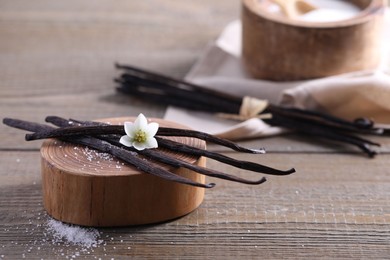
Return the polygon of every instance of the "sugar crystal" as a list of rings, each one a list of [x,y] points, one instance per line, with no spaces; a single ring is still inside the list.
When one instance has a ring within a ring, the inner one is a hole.
[[[54,238],[54,242],[58,242],[63,241],[67,242],[71,244],[81,246],[87,248],[95,247],[103,242],[99,240],[100,234],[98,230],[91,228],[84,228],[72,225],[65,224],[59,221],[51,219],[47,222],[47,230],[51,232]]]

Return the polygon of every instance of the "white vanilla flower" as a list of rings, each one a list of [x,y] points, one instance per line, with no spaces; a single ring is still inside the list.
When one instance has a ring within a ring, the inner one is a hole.
[[[157,140],[154,137],[158,130],[159,124],[154,122],[148,124],[146,117],[142,113],[138,115],[138,116],[134,122],[124,122],[124,129],[127,134],[120,138],[120,143],[124,145],[129,147],[133,147],[138,150],[142,150],[152,148],[157,148],[158,146]]]

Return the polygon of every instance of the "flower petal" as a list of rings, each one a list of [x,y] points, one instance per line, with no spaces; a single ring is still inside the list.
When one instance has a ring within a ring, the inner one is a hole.
[[[124,122],[124,129],[126,134],[132,138],[134,137],[135,132],[134,123],[132,122]]]
[[[136,119],[134,123],[135,127],[135,129],[146,129],[147,125],[147,120],[145,116],[141,113],[140,113]]]
[[[125,135],[121,137],[119,142],[124,145],[128,147],[132,147],[133,145],[133,143],[129,136]]]
[[[156,148],[158,147],[158,143],[156,139],[157,138],[151,137],[149,137],[144,144],[145,146],[145,148]]]
[[[142,143],[138,142],[133,142],[133,144],[132,144],[135,149],[139,150],[143,150],[148,147],[145,146],[146,142]]]
[[[154,122],[153,122],[149,124],[148,125],[146,129],[145,130],[147,131],[145,131],[149,137],[151,137],[155,136],[158,130],[159,126],[159,124]]]

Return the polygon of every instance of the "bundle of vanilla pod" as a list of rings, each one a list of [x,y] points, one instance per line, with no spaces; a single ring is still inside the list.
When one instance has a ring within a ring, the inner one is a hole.
[[[138,149],[124,145],[121,141],[122,136],[128,134],[124,126],[118,125],[109,125],[104,123],[71,119],[66,119],[55,116],[48,116],[45,121],[53,125],[35,123],[17,119],[7,118],[3,118],[3,123],[9,126],[31,132],[24,137],[27,141],[50,138],[56,138],[62,141],[85,146],[101,152],[109,153],[126,163],[137,168],[138,170],[172,181],[204,188],[211,188],[216,184],[212,183],[205,184],[196,182],[174,173],[159,165],[161,164],[177,167],[183,167],[203,175],[246,184],[261,184],[267,180],[263,177],[257,180],[249,180],[215,170],[204,167],[198,166],[176,158],[161,151],[164,149],[198,157],[204,156],[235,167],[250,171],[273,175],[288,175],[296,171],[293,168],[285,171],[276,169],[256,163],[248,161],[237,160],[221,154],[209,151],[164,138],[166,136],[176,136],[196,138],[230,148],[236,151],[246,153],[259,154],[264,153],[264,149],[248,149],[240,146],[230,141],[212,136],[202,132],[175,128],[159,127],[154,137],[158,144],[158,148],[146,149]]]
[[[381,128],[375,127],[374,122],[366,118],[358,118],[353,121],[349,121],[327,114],[315,111],[295,108],[289,108],[272,104],[266,101],[260,102],[253,98],[258,103],[252,108],[251,104],[247,105],[247,99],[211,89],[185,81],[176,79],[131,66],[115,65],[121,71],[121,75],[115,79],[118,85],[117,88],[120,92],[165,105],[172,105],[189,109],[194,110],[212,113],[220,113],[241,116],[257,117],[261,113],[269,116],[260,117],[263,121],[272,126],[276,126],[292,130],[298,133],[302,133],[306,136],[316,138],[327,141],[338,142],[354,146],[358,148],[370,157],[374,157],[377,153],[374,147],[381,145],[360,136],[361,134],[380,135],[384,132]],[[243,107],[246,107],[243,114]]]

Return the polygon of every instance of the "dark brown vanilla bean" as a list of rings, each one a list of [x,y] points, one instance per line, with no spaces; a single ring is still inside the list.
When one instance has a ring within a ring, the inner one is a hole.
[[[348,121],[329,115],[321,113],[314,111],[306,110],[295,108],[280,107],[270,104],[267,109],[268,113],[275,114],[281,117],[286,117],[290,119],[298,120],[302,120],[308,123],[316,124],[333,128],[339,131],[348,131],[360,133],[371,134],[382,134],[383,129],[373,128],[373,121],[366,119],[359,119],[353,122]]]
[[[189,97],[189,93],[193,93],[194,90],[192,88],[188,89],[188,87],[184,88],[184,87],[180,85],[174,88],[169,87],[165,87],[164,82],[154,81],[150,81],[149,79],[131,75],[125,74],[120,80],[123,82],[130,82],[139,86],[141,91],[143,90],[151,92],[154,92],[154,94],[164,94],[164,96],[175,96],[179,101],[184,99],[188,102],[189,98],[192,104],[197,104],[200,106],[206,106],[210,109],[218,109],[222,102],[226,107],[232,107],[230,101],[225,99],[221,99],[218,97],[214,97],[214,95],[209,95],[206,101],[203,96],[208,93],[198,94],[193,94]]]
[[[166,139],[158,137],[156,137],[160,146],[164,148],[189,154],[197,156],[204,156],[224,163],[239,168],[256,172],[273,175],[288,175],[295,172],[293,168],[285,171],[279,170],[266,166],[252,162],[248,161],[242,161],[238,160],[216,153],[182,144]]]
[[[100,140],[96,138],[85,136],[74,136],[71,138],[58,138],[61,140],[75,144],[85,145],[89,147],[97,150],[103,152],[109,153],[118,158],[142,171],[170,181],[172,181],[190,185],[205,188],[211,188],[215,186],[215,183],[206,184],[202,184],[172,173],[166,170],[160,166],[150,161],[145,161],[141,158],[136,157],[128,151],[124,149],[115,146],[107,142]],[[30,131],[46,131],[49,129],[53,129],[52,127],[21,120],[16,119],[4,118],[3,123],[9,126]]]
[[[172,128],[168,128],[160,127],[158,132],[157,135],[162,136],[180,136],[193,137],[201,139],[208,142],[224,146],[240,152],[258,154],[264,153],[266,151],[263,149],[250,149],[240,146],[237,144],[228,140],[216,137],[212,135],[202,132],[191,130],[178,129]]]
[[[121,76],[123,78],[127,78],[127,81],[122,83],[130,83],[134,84],[133,87],[142,86],[142,83],[148,83],[144,90],[152,88],[167,96],[171,93],[175,94],[175,90],[184,89],[188,91],[186,96],[181,97],[189,100],[195,96],[199,99],[204,100],[208,106],[214,105],[216,101],[219,108],[219,112],[229,113],[231,107],[235,108],[234,113],[239,113],[242,98],[206,88],[202,86],[181,80],[174,79],[169,77],[127,65],[118,65],[117,63],[116,67],[125,71]],[[358,120],[355,122],[351,122],[326,114],[315,111],[292,108],[286,108],[270,104],[265,113],[281,113],[290,116],[299,115],[307,117],[310,116],[310,118],[316,121],[321,121],[326,124],[332,124],[338,127],[344,127],[348,130],[356,130],[361,129],[372,130],[373,123],[371,120],[363,119]],[[224,103],[227,99],[230,103]],[[142,82],[137,82],[137,80],[142,80]],[[375,131],[371,131],[370,132],[375,133]]]
[[[96,123],[99,126],[93,125],[73,126],[69,123],[61,128],[46,131],[42,131],[31,134],[26,134],[26,140],[28,141],[40,139],[62,137],[78,135],[97,135],[116,134],[125,135],[124,127],[119,125],[111,125]],[[264,153],[264,149],[250,149],[242,147],[230,141],[213,136],[202,132],[184,129],[172,128],[160,127],[156,135],[163,136],[176,136],[193,137],[209,142],[227,147],[240,152],[257,154]],[[56,117],[51,116],[46,118],[46,122],[55,122]],[[56,118],[59,120],[61,118]]]
[[[181,161],[174,158],[166,155],[156,150],[144,150],[139,153],[144,155],[151,159],[176,167],[183,167],[199,173],[207,176],[242,183],[246,184],[257,185],[265,182],[266,178],[262,177],[261,179],[253,181],[237,177],[229,174],[214,170],[203,167],[193,165],[184,161]]]
[[[148,149],[140,151],[133,149],[135,148],[121,146],[123,145],[118,142],[118,138],[107,136],[99,136],[99,138],[117,146],[120,146],[131,151],[136,152],[149,158],[163,163],[171,166],[178,167],[183,167],[194,171],[207,176],[223,179],[227,180],[246,184],[257,185],[262,183],[266,181],[264,177],[258,180],[253,181],[241,178],[231,175],[203,167],[197,166],[174,158],[162,153],[155,149]],[[46,121],[54,124],[57,126],[63,127],[67,126],[74,121],[80,123],[80,121],[74,120],[69,121],[58,117],[47,117]],[[94,122],[88,122],[91,123],[96,123]]]
[[[119,83],[118,90],[124,93],[136,96],[151,101],[168,105],[173,105],[195,110],[204,111],[212,113],[228,113],[239,114],[242,98],[206,88],[202,86],[179,80],[174,79],[148,71],[130,66],[117,65],[123,72],[119,79],[115,80]],[[292,108],[287,108],[270,104],[262,113],[271,113],[273,118],[263,120],[267,123],[274,126],[279,126],[297,131],[297,132],[308,133],[312,136],[356,146],[371,157],[377,153],[369,147],[376,144],[367,140],[351,135],[354,133],[383,135],[384,130],[380,128],[375,128],[373,122],[370,120],[362,118],[351,122],[327,114],[314,111]],[[180,94],[176,94],[175,90],[180,89]],[[311,128],[309,131],[307,127]]]
[[[137,68],[133,66],[116,64],[116,68],[124,70],[129,74],[136,75],[143,78],[152,78],[154,81],[158,81],[164,83],[168,83],[167,86],[177,86],[183,88],[194,90],[198,93],[206,94],[212,96],[216,96],[220,97],[224,100],[229,100],[230,107],[234,103],[239,105],[241,102],[241,98],[231,95],[227,93],[223,93],[210,89],[205,88],[195,84],[163,75]]]
[[[259,164],[252,162],[235,160],[235,159],[219,154],[197,148],[180,143],[162,138],[156,137],[158,141],[159,145],[170,150],[177,151],[187,154],[197,156],[203,156],[208,157],[227,164],[235,167],[240,168],[247,170],[273,175],[287,175],[295,172],[295,169],[291,169],[286,171],[279,170]],[[61,126],[70,124],[65,120],[57,117],[50,117],[45,120]],[[53,136],[48,135],[52,138]],[[101,124],[100,122],[96,124]]]
[[[202,111],[210,113],[218,113],[222,110],[217,107],[211,107],[207,105],[195,103],[190,100],[186,99],[180,99],[174,96],[167,96],[164,92],[160,93],[150,92],[149,89],[138,85],[130,87],[131,83],[120,83],[121,85],[127,87],[118,87],[117,90],[125,94],[133,96],[157,104],[174,105],[176,106],[198,111]]]
[[[239,161],[229,157],[216,153],[186,145],[166,139],[160,138],[156,136],[159,144],[163,147],[174,151],[178,151],[183,153],[198,156],[204,156],[233,166],[239,168],[251,171],[274,175],[287,175],[296,171],[293,169],[283,171],[259,164],[251,162],[243,161]],[[42,132],[42,134],[36,134],[41,138],[51,138],[61,136],[66,136],[66,135],[70,129],[73,135],[77,135],[77,129],[82,129],[78,134],[83,134],[87,131],[84,129],[94,129],[94,134],[98,133],[97,129],[101,128],[103,129],[106,127],[103,125],[99,125],[98,127],[90,126],[68,127],[60,128],[50,132]],[[102,131],[101,134],[108,134],[108,132]],[[61,135],[61,130],[65,131],[63,135]],[[53,135],[50,133],[56,133]],[[30,140],[32,139],[26,138]]]
[[[89,135],[93,136],[93,135],[116,134],[120,134],[124,135],[125,134],[123,126],[111,125],[106,125],[102,126],[70,126],[36,132],[31,134],[26,134],[25,139],[29,141],[41,139],[52,138],[67,137],[83,135]]]
[[[255,185],[260,184],[266,181],[264,177],[258,180],[250,180],[241,178],[214,170],[201,167],[190,164],[165,155],[157,150],[152,149],[148,150],[140,151],[130,148],[130,154],[122,154],[124,149],[120,149],[119,146],[123,146],[118,142],[118,137],[112,138],[113,134],[102,136],[98,138],[86,136],[89,128],[81,126],[71,128],[74,129],[78,128],[82,130],[76,136],[74,131],[70,136],[60,135],[58,139],[77,144],[82,144],[100,151],[109,153],[138,168],[148,173],[171,180],[200,187],[199,184],[188,182],[188,179],[175,179],[175,175],[171,173],[161,172],[161,169],[149,161],[146,163],[137,158],[127,158],[130,157],[134,157],[134,154],[137,153],[153,160],[176,167],[184,167],[204,175],[241,183]],[[55,137],[49,133],[61,133],[58,129],[66,130],[68,127],[54,129],[51,127],[45,125],[41,125],[19,120],[11,119],[3,120],[7,125],[31,131],[36,131],[37,135],[42,137],[46,136]],[[45,120],[61,126],[69,126],[71,122],[67,120],[57,117],[49,117]],[[250,163],[255,172],[255,163],[245,162],[241,162],[245,164]],[[211,187],[215,184],[209,184],[208,185],[204,185],[201,187]],[[258,165],[257,170],[261,167],[265,166]],[[159,174],[164,174],[164,176],[159,176]],[[240,165],[236,163],[236,167]],[[173,143],[180,144],[172,141]]]
[[[109,153],[142,171],[156,176],[167,180],[204,188],[211,188],[215,186],[215,183],[206,184],[202,184],[172,173],[166,170],[160,166],[150,161],[146,161],[133,155],[129,155],[129,151],[115,146],[107,142],[100,140],[96,138],[88,137],[76,137],[66,141],[79,144],[85,145],[92,148],[100,151]]]
[[[53,127],[47,125],[31,122],[17,119],[9,118],[4,118],[3,120],[3,124],[4,124],[11,127],[32,132],[46,131],[54,129]]]
[[[273,124],[284,127],[289,127],[290,129],[294,129],[299,126],[300,132],[307,134],[311,136],[315,136],[317,137],[340,142],[345,143],[356,146],[364,152],[370,157],[374,157],[377,153],[372,149],[371,149],[369,145],[379,146],[379,144],[370,141],[359,137],[344,133],[339,132],[335,132],[330,129],[326,127],[320,126],[313,124],[305,123],[303,120],[298,123],[288,118],[279,118],[275,116],[271,119],[266,120],[272,120]]]

